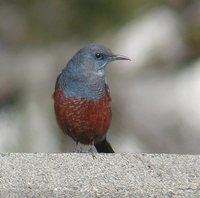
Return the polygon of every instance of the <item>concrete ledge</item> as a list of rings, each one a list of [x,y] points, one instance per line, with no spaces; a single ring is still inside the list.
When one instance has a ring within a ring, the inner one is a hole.
[[[91,154],[41,154],[0,154],[0,197],[188,197],[200,197],[200,156],[184,155],[170,155],[136,154],[95,154],[96,158],[93,158]]]

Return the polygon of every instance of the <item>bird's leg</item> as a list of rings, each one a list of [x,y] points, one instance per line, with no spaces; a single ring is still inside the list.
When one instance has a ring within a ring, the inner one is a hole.
[[[76,139],[76,144],[75,148],[74,153],[81,153],[82,151],[82,149],[78,141]]]

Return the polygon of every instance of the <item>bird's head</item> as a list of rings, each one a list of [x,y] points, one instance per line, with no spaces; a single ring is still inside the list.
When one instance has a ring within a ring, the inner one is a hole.
[[[90,74],[92,75],[101,77],[105,75],[105,69],[106,65],[113,61],[118,60],[130,60],[129,58],[121,55],[117,55],[112,53],[111,50],[101,45],[97,44],[89,44],[89,45],[79,50],[74,56],[71,60],[75,68],[75,64],[78,68],[77,67],[75,71],[77,71],[80,75],[83,74]]]

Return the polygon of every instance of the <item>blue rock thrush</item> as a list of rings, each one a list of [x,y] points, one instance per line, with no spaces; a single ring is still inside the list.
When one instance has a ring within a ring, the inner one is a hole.
[[[77,52],[67,64],[58,77],[56,83],[54,95],[53,94],[55,112],[58,123],[63,132],[72,138],[77,144],[80,143],[87,145],[94,145],[98,153],[114,153],[114,151],[106,138],[106,134],[111,122],[112,115],[111,106],[111,99],[109,89],[105,77],[105,66],[112,61],[119,60],[131,60],[127,57],[113,54],[109,49],[101,45],[95,44],[90,44]]]

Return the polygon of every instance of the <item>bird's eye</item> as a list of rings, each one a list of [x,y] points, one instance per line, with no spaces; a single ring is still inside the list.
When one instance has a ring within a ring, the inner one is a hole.
[[[96,53],[95,56],[97,59],[102,59],[103,57],[104,56],[100,53]]]

